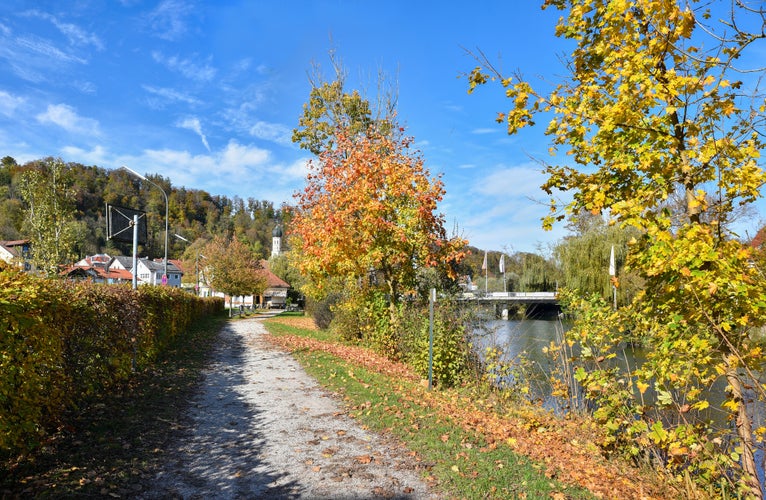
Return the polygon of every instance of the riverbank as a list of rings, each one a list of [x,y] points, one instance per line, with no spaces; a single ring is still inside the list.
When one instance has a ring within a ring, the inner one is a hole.
[[[431,474],[454,496],[464,498],[678,498],[680,494],[651,471],[639,470],[620,460],[603,458],[597,443],[600,438],[599,429],[586,420],[561,419],[536,407],[522,407],[499,413],[490,395],[481,395],[464,390],[428,390],[419,378],[403,365],[391,362],[364,349],[335,343],[321,332],[311,332],[312,322],[306,318],[278,317],[266,323],[278,344],[293,352],[311,374],[334,391],[341,393],[353,410],[352,415],[371,428],[394,435],[432,464]]]
[[[0,485],[3,498],[80,496],[126,498],[260,496],[282,498],[337,497],[340,490],[352,497],[439,498],[665,498],[679,496],[658,483],[655,477],[602,458],[593,442],[598,431],[573,421],[559,421],[544,413],[532,411],[501,415],[493,411],[491,402],[457,391],[428,391],[407,367],[391,362],[364,349],[336,343],[324,333],[315,331],[309,318],[282,316],[266,321],[273,334],[256,333],[253,318],[231,320],[220,318],[197,327],[153,372],[140,373],[110,396],[79,410],[73,426],[63,429],[35,455],[4,464]],[[295,357],[333,393],[311,387],[312,381],[290,378],[304,371],[291,358]],[[313,410],[315,401],[341,403],[333,409]],[[312,421],[323,422],[326,417],[329,423],[314,427]]]

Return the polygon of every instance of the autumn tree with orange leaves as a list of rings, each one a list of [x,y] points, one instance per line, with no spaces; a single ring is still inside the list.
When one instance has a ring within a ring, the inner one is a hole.
[[[414,289],[417,269],[438,267],[450,275],[453,265],[461,260],[466,242],[458,237],[448,237],[444,225],[444,217],[435,210],[445,191],[439,177],[432,177],[419,154],[410,150],[413,139],[382,134],[371,129],[367,134],[354,135],[341,128],[335,133],[335,148],[321,150],[318,160],[311,162],[305,189],[296,195],[298,202],[293,225],[299,270],[310,279],[306,291],[309,295],[320,296],[328,278],[333,277],[378,282],[386,291],[392,304],[397,304],[402,294]]]

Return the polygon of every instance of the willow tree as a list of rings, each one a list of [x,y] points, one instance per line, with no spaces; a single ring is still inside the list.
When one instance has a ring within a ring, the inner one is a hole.
[[[639,235],[636,230],[607,224],[603,217],[585,212],[571,217],[567,228],[572,232],[557,243],[553,249],[554,257],[560,267],[561,277],[560,287],[572,289],[585,296],[596,294],[611,303],[615,291],[619,306],[629,304],[644,284],[634,273],[624,269],[624,261],[630,239]],[[610,269],[612,250],[614,254],[614,275],[610,274]]]
[[[502,75],[486,61],[471,74],[471,89],[490,80],[499,81],[512,104],[499,117],[511,134],[534,124],[537,116],[551,117],[545,132],[551,137],[553,153],[563,151],[569,159],[546,166],[548,179],[542,188],[551,194],[558,189],[574,194],[563,212],[554,199],[544,226],[582,209],[597,213],[607,211],[614,222],[636,228],[640,234],[630,245],[626,264],[645,279],[645,289],[621,315],[634,329],[642,332],[653,347],[647,363],[634,373],[641,391],[652,385],[658,396],[657,407],[677,410],[678,426],[670,426],[669,420],[608,422],[617,432],[632,431],[634,450],[651,443],[660,449],[668,467],[680,471],[691,465],[700,476],[732,477],[713,470],[720,463],[741,473],[740,489],[744,496],[762,498],[754,457],[755,445],[765,429],[752,428],[754,404],[747,399],[763,396],[763,387],[753,375],[762,367],[761,348],[753,342],[751,333],[766,322],[766,283],[762,269],[755,265],[751,249],[740,244],[728,225],[735,207],[758,201],[766,176],[758,160],[763,149],[764,101],[757,84],[764,71],[742,72],[764,36],[764,11],[761,3],[754,7],[743,1],[601,0],[545,0],[543,7],[561,10],[555,35],[569,40],[573,47],[567,66],[570,76],[543,93],[520,74]],[[727,382],[725,409],[736,427],[737,445],[711,454],[717,441],[690,423],[691,414],[709,405],[702,390],[721,375]],[[684,201],[678,213],[667,201],[679,192]]]

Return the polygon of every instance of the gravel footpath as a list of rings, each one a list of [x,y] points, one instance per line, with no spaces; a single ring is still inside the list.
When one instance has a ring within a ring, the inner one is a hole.
[[[333,396],[316,384],[290,355],[270,345],[263,337],[267,332],[259,319],[247,319],[230,323],[222,329],[212,361],[206,370],[199,394],[193,402],[180,439],[167,449],[165,465],[159,473],[150,492],[140,498],[218,498],[355,499],[378,498],[417,499],[438,498],[420,478],[418,464],[404,447],[361,428],[353,419],[349,418]]]

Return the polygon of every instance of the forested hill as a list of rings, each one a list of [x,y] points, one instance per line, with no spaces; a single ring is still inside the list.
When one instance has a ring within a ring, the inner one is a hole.
[[[165,201],[163,194],[154,186],[135,177],[123,170],[109,170],[96,166],[87,166],[76,163],[67,163],[65,185],[69,186],[76,209],[76,217],[78,221],[77,254],[81,257],[102,252],[129,255],[131,251],[130,245],[106,240],[106,203],[146,211],[148,223],[148,243],[138,249],[140,255],[155,258],[164,256]],[[158,175],[147,175],[151,180],[163,188],[168,197],[169,258],[180,258],[190,244],[172,235],[177,234],[194,243],[198,238],[208,239],[218,235],[236,235],[262,257],[268,257],[271,249],[272,231],[277,223],[288,224],[289,215],[284,206],[277,207],[270,201],[212,195],[202,190],[171,186],[170,180]],[[21,195],[20,188],[22,172],[37,169],[45,172],[45,158],[20,165],[10,155],[0,159],[0,240],[28,239],[32,236],[25,228],[24,218],[27,207]]]
[[[149,174],[149,178],[167,193],[169,208],[168,258],[193,260],[206,242],[219,235],[236,236],[260,258],[270,257],[273,229],[278,222],[286,235],[290,225],[290,212],[285,205],[277,207],[270,201],[212,195],[202,190],[173,186],[168,178]],[[113,255],[131,255],[131,245],[106,239],[106,204],[146,211],[148,223],[148,243],[139,247],[139,255],[160,259],[164,254],[165,202],[163,194],[154,186],[121,169],[109,170],[96,166],[87,166],[76,163],[66,163],[64,184],[69,187],[77,221],[77,232],[74,259],[103,252]],[[499,262],[502,252],[488,251],[486,272],[484,266],[485,251],[470,246],[468,256],[458,267],[460,276],[471,276],[483,290],[488,284],[491,290],[510,290],[543,291],[555,289],[558,271],[549,259],[530,253],[514,253],[504,256],[506,274],[499,271]],[[35,239],[24,220],[27,207],[21,194],[21,179],[25,172],[36,170],[48,176],[47,164],[52,158],[46,158],[19,165],[10,155],[0,159],[0,240]],[[282,248],[287,249],[287,241],[283,237]],[[189,242],[174,237],[175,233]],[[501,279],[507,279],[505,287]]]

